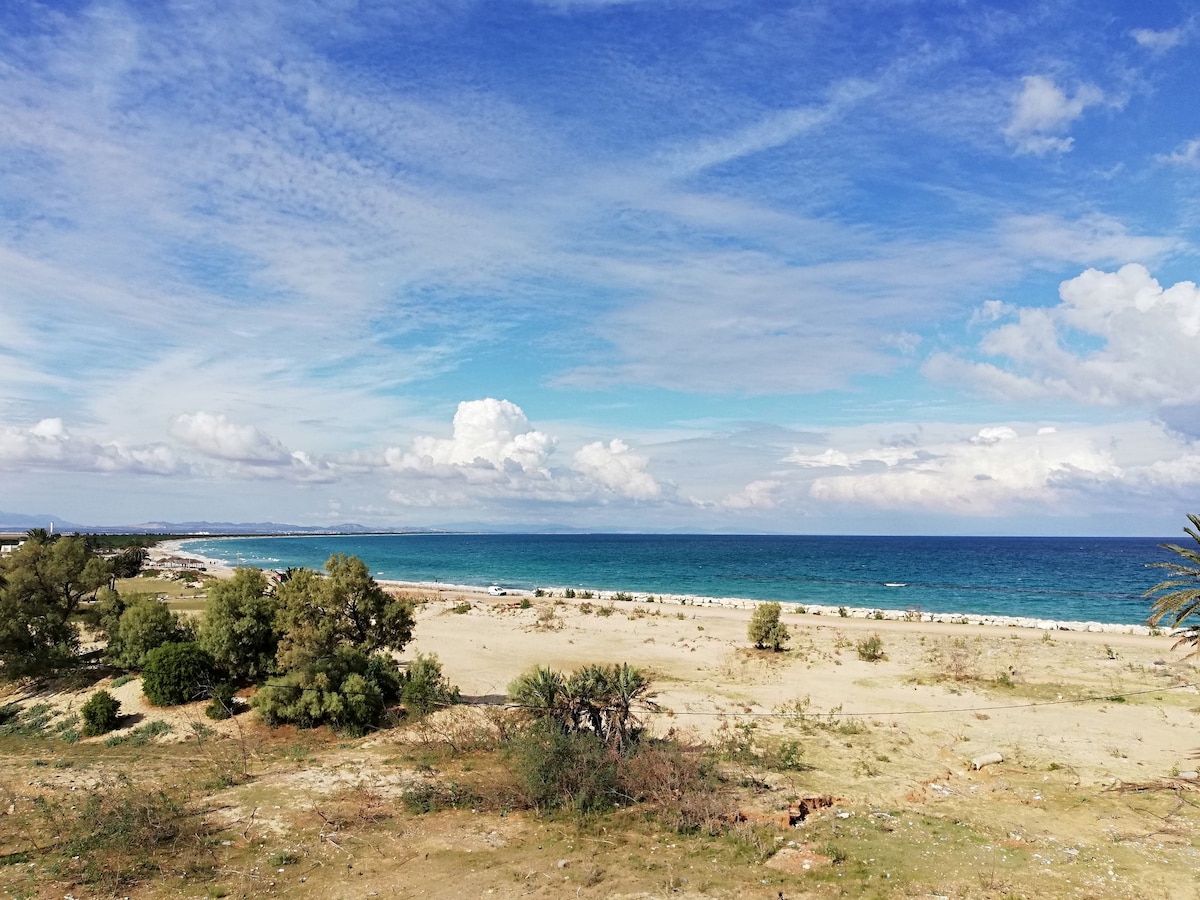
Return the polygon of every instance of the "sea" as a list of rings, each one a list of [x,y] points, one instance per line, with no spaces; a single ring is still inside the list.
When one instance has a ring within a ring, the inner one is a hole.
[[[1124,624],[1144,624],[1151,602],[1143,595],[1167,574],[1147,564],[1177,559],[1154,538],[1082,537],[658,535],[652,534],[391,534],[216,538],[186,541],[183,550],[235,566],[321,568],[332,553],[360,556],[377,579],[483,587],[495,584],[514,590],[564,589],[779,601],[787,603]]]

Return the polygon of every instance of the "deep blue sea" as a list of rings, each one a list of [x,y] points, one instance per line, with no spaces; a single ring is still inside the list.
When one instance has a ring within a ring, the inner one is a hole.
[[[1150,604],[1142,595],[1166,574],[1145,564],[1174,558],[1150,538],[784,536],[439,534],[435,535],[304,536],[204,539],[185,542],[185,549],[236,566],[320,568],[332,552],[360,556],[379,579],[485,586],[496,582],[509,588],[564,587],[772,600],[798,603],[951,613],[1027,616],[1047,619],[1132,624],[1144,623]]]

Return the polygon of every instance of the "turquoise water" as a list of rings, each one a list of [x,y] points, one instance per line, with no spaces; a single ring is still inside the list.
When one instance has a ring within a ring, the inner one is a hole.
[[[209,539],[186,542],[186,550],[228,563],[272,568],[321,566],[332,552],[361,556],[377,578],[484,586],[494,582],[511,588],[562,587],[772,600],[787,602],[935,612],[1038,617],[1048,619],[1133,624],[1144,622],[1150,603],[1142,595],[1164,574],[1146,564],[1173,558],[1152,538],[909,537],[635,535],[368,535]]]

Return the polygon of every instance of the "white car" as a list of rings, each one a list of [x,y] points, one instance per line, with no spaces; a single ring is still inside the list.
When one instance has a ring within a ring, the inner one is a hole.
[[[488,594],[492,596],[506,596],[506,591],[496,584],[492,584],[487,590]]]

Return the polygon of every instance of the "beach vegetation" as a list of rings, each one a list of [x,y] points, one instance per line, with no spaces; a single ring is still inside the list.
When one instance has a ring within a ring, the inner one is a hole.
[[[201,699],[210,694],[215,675],[215,666],[211,657],[195,642],[180,643],[166,643],[148,652],[142,674],[142,684],[143,692],[149,702],[156,706],[175,706]]]
[[[151,651],[169,642],[184,643],[194,639],[194,632],[189,621],[170,609],[166,603],[151,595],[134,595],[126,605],[114,592],[109,591],[116,597],[113,607],[122,607],[115,630],[110,632],[105,657],[119,667],[136,671],[142,670]]]
[[[275,591],[278,604],[276,624],[281,636],[276,658],[277,671],[286,672],[303,668],[320,659],[329,657],[340,648],[354,648],[368,655],[385,649],[400,651],[410,641],[415,622],[412,601],[389,594],[372,578],[362,559],[334,553],[325,564],[325,577],[309,569],[299,569]]]
[[[849,613],[847,607],[843,606],[839,606],[837,611],[839,616],[844,618],[848,617]]]
[[[759,603],[753,612],[748,629],[748,637],[757,649],[769,649],[775,652],[783,650],[790,637],[790,633],[786,625],[781,622],[781,605],[777,602]]]
[[[120,710],[120,702],[105,690],[95,692],[80,709],[80,714],[83,724],[83,734],[89,736],[97,736],[113,730],[118,725]]]
[[[55,539],[42,529],[33,529],[18,550],[5,556],[0,564],[0,678],[7,680],[49,674],[75,663],[79,648],[80,638],[76,615],[84,601],[93,598],[101,587],[108,585],[112,577],[112,565],[88,548],[83,538],[77,535]]]
[[[198,636],[199,645],[236,681],[244,683],[259,681],[275,673],[275,661],[280,638],[276,625],[278,605],[274,597],[269,594],[266,576],[257,568],[242,567],[235,570],[232,578],[217,581],[209,588]]]
[[[1191,648],[1188,657],[1200,654],[1200,623],[1188,623],[1189,619],[1200,616],[1200,548],[1167,543],[1159,546],[1177,555],[1178,560],[1154,562],[1149,566],[1166,570],[1169,576],[1147,591],[1145,596],[1155,598],[1147,624],[1157,628],[1165,621],[1170,628],[1176,631],[1178,639],[1175,646],[1187,646]],[[1183,530],[1196,544],[1200,546],[1200,515],[1188,514],[1190,525]]]
[[[579,591],[578,596],[579,598],[588,600],[596,598],[594,592],[589,590]]]
[[[632,595],[623,591],[618,591],[612,595],[611,600],[619,602],[630,602],[634,599]],[[652,602],[652,599],[647,602]]]
[[[461,702],[461,696],[458,687],[450,683],[443,672],[441,663],[436,654],[417,654],[414,660],[408,664],[400,680],[400,699],[408,713],[417,716],[424,716],[438,709]]]
[[[652,681],[638,668],[622,665],[586,665],[568,676],[546,667],[539,666],[522,674],[509,687],[510,700],[526,709],[536,721],[545,720],[564,732],[589,731],[606,745],[622,748],[636,742],[642,731],[642,715],[657,710]]]
[[[879,634],[875,633],[856,642],[856,651],[860,660],[871,662],[876,662],[886,659],[883,641]]]
[[[124,549],[112,557],[111,564],[113,577],[123,579],[136,577],[140,574],[149,555],[147,548],[140,545],[134,545]]]
[[[381,724],[387,705],[400,699],[402,679],[393,659],[381,653],[370,655],[357,648],[339,647],[327,656],[315,659],[260,686],[250,703],[268,725],[292,724],[306,728],[328,725],[351,736],[359,736]]]
[[[564,592],[563,596],[568,599],[572,599],[576,598],[576,594],[575,590],[571,588],[566,588]]]

